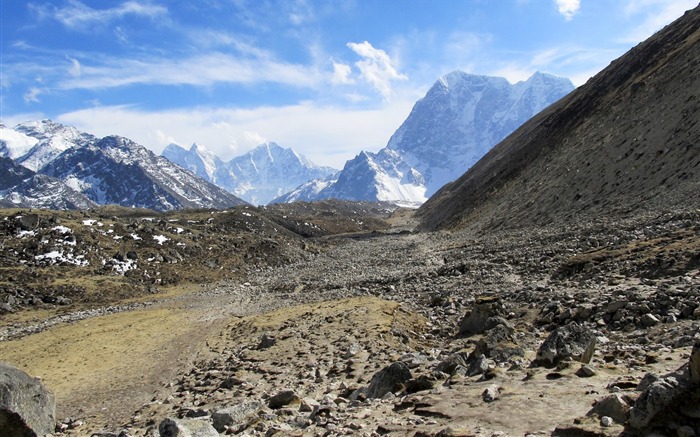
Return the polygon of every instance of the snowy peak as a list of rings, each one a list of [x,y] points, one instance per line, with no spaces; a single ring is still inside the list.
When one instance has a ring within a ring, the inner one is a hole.
[[[265,204],[303,184],[314,179],[326,177],[337,172],[337,170],[316,165],[290,148],[284,148],[273,142],[268,142],[259,145],[246,153],[229,161],[225,162],[201,146],[195,144],[188,151],[176,145],[169,145],[161,154],[171,161],[189,170],[247,201],[254,204]]]
[[[2,129],[2,142],[7,152],[2,153],[3,148],[0,148],[0,153],[13,159],[18,163],[31,170],[37,171],[64,151],[72,147],[81,147],[95,140],[94,136],[79,131],[73,127],[67,126],[48,120],[37,121],[19,124],[13,129]]]
[[[30,138],[37,141],[28,151],[12,161],[13,165],[20,164],[29,171],[36,169],[37,174],[25,179],[22,172],[12,171],[15,184],[0,193],[0,197],[5,204],[11,204],[53,208],[80,208],[98,204],[116,204],[162,210],[186,208],[227,208],[244,202],[222,189],[156,155],[144,147],[124,137],[110,136],[100,139],[71,127],[66,127],[48,120],[20,124],[14,129],[3,128],[3,151],[6,157],[10,150],[18,151],[19,146],[31,143]],[[59,198],[64,198],[67,202],[61,203]]]
[[[408,117],[392,136],[385,148],[376,153],[363,152],[347,163],[335,182],[328,184],[316,194],[319,199],[331,197],[355,200],[392,201],[404,204],[419,204],[445,184],[459,177],[496,144],[541,110],[574,89],[570,80],[542,73],[536,73],[526,81],[512,85],[504,78],[470,74],[460,71],[452,71],[439,78],[422,98],[414,106]],[[310,193],[301,189],[294,192]]]
[[[574,88],[569,80],[537,72],[526,81],[511,85],[505,78],[474,75],[458,71],[453,71],[439,78],[423,99],[416,103],[409,116],[390,139],[387,147],[401,153],[405,160],[425,177],[428,195],[433,193],[446,183],[460,176],[492,147],[530,118],[550,104],[562,97]]]

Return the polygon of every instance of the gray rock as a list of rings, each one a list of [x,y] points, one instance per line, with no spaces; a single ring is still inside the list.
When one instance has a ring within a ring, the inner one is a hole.
[[[486,324],[489,318],[502,315],[504,313],[503,306],[499,298],[492,296],[482,296],[477,299],[471,311],[465,315],[460,324],[458,335],[462,336],[466,336],[483,333],[487,329]]]
[[[641,318],[641,322],[644,327],[649,327],[657,325],[660,321],[658,318],[651,314],[647,313],[648,314],[644,314]]]
[[[263,408],[263,404],[256,401],[247,402],[231,407],[216,411],[212,416],[213,427],[219,432],[224,432],[227,427],[237,429],[247,424],[248,422],[257,417],[258,412]]]
[[[55,412],[55,400],[53,395],[47,391],[38,379],[31,377],[23,371],[5,363],[0,363],[0,428],[6,436],[32,436],[37,435],[42,436],[54,432],[56,423]]]
[[[486,372],[489,368],[489,361],[485,355],[481,354],[472,361],[469,366],[466,375],[471,377],[472,376],[481,375]]]
[[[501,387],[497,385],[493,384],[486,388],[482,394],[482,399],[488,403],[493,402],[499,399]]]
[[[498,362],[506,362],[515,357],[520,357],[524,356],[524,351],[521,347],[517,345],[512,329],[504,325],[498,325],[487,331],[483,338],[478,341],[471,357],[476,357],[483,355]]]
[[[436,366],[436,370],[450,375],[454,373],[455,369],[460,366],[465,367],[467,366],[466,362],[468,357],[468,353],[459,353],[450,355]]]
[[[301,403],[301,399],[294,391],[290,390],[284,390],[271,397],[268,402],[268,407],[274,409],[278,409],[288,405],[296,403],[297,404]]]
[[[688,382],[680,375],[668,376],[655,381],[644,391],[641,394],[636,401],[630,415],[629,422],[632,427],[639,429],[643,429],[660,413],[669,408],[678,400],[681,399],[688,388]]]
[[[607,397],[596,403],[596,404],[587,414],[587,416],[596,416],[602,419],[604,417],[611,417],[616,422],[622,424],[628,420],[631,408],[629,400],[627,397],[620,393],[616,393]]]
[[[536,363],[541,365],[552,366],[567,358],[571,358],[583,363],[589,363],[595,350],[596,341],[596,337],[593,332],[584,327],[574,322],[568,325],[558,328],[552,332],[539,348],[535,361]]]
[[[411,372],[405,363],[401,362],[396,362],[374,374],[365,392],[366,398],[381,398],[388,393],[397,391],[402,389],[407,382],[412,378]]]
[[[259,345],[258,344],[258,349],[266,349],[271,347],[276,344],[276,338],[268,333],[264,333],[261,337]]]
[[[160,423],[159,428],[160,437],[218,437],[219,433],[214,428],[207,420],[199,419],[183,419],[167,418]]]
[[[689,368],[691,383],[696,385],[700,383],[700,342],[696,342],[693,347],[689,363]]]

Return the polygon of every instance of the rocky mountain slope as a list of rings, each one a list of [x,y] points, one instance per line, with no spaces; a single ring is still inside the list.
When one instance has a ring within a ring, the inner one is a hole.
[[[417,102],[408,117],[392,136],[386,147],[377,153],[363,152],[347,163],[335,182],[314,193],[317,185],[302,186],[276,201],[291,201],[298,198],[311,199],[336,198],[356,200],[388,200],[419,205],[446,183],[458,178],[492,147],[531,117],[571,91],[574,87],[569,80],[537,72],[527,80],[511,85],[505,78],[472,75],[457,70],[439,78],[423,98]]]
[[[41,177],[14,187],[3,188],[2,196],[5,204],[43,208],[61,208],[60,204],[56,202],[57,196],[77,199],[82,196],[97,204],[112,204],[161,210],[189,208],[225,208],[246,203],[240,199],[174,164],[166,159],[155,155],[144,147],[122,137],[112,136],[100,139],[48,120],[40,122],[22,124],[13,129],[3,128],[2,133],[2,152],[5,157],[15,157],[14,162],[37,172]],[[64,203],[65,207],[91,204],[76,201]],[[61,183],[57,192],[57,182]],[[26,192],[31,185],[31,193]]]
[[[35,208],[35,207],[58,210],[73,209],[89,209],[98,205],[82,194],[71,188],[59,179],[36,173],[29,169],[16,163],[11,158],[0,157],[0,173],[2,177],[0,183],[0,205],[5,208]]]
[[[162,156],[241,198],[250,203],[257,205],[263,205],[305,183],[311,180],[323,178],[338,171],[328,167],[317,166],[305,157],[288,148],[283,148],[275,143],[264,143],[243,155],[225,162],[202,146],[194,143],[189,151],[173,143],[164,149]]]
[[[465,225],[479,227],[513,227],[554,222],[561,223],[587,218],[599,220],[644,211],[651,213],[673,210],[691,210],[700,207],[700,142],[700,73],[697,60],[700,56],[700,11],[694,9],[627,53],[575,91],[532,119],[492,150],[458,180],[442,189],[422,207],[419,213],[425,229],[451,228]]]

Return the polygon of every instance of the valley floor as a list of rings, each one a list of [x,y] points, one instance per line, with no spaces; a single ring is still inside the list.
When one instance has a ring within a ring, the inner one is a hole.
[[[494,233],[486,237],[461,232],[421,234],[391,232],[324,237],[325,251],[281,267],[263,267],[242,278],[191,287],[178,294],[153,297],[141,304],[98,316],[74,319],[25,336],[18,327],[40,321],[13,324],[0,344],[0,357],[41,379],[55,393],[65,435],[83,435],[105,430],[118,433],[125,428],[132,435],[151,435],[165,417],[207,418],[222,408],[254,404],[255,414],[245,416],[226,432],[260,435],[550,435],[555,429],[615,435],[624,430],[620,422],[603,427],[598,417],[585,417],[593,403],[615,392],[636,398],[635,387],[648,372],[664,375],[687,363],[694,342],[700,338],[700,217],[695,213],[642,217],[628,222],[588,224],[567,229],[541,229]],[[579,362],[565,360],[555,369],[532,364],[539,346],[552,331],[573,321],[587,327],[597,338],[595,353],[586,373]],[[482,301],[499,302],[495,313],[510,330],[504,339],[489,338],[490,331],[459,335],[461,320]],[[366,390],[379,370],[399,361],[411,374],[398,391],[373,399]],[[487,401],[484,391],[491,390],[497,399]],[[278,394],[290,392],[288,399],[280,401]]]

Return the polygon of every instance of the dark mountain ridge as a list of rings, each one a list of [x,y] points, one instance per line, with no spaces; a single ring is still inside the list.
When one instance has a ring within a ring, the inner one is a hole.
[[[582,86],[532,119],[495,147],[459,179],[441,189],[418,210],[422,229],[429,230],[469,227],[480,228],[507,228],[568,222],[575,219],[600,219],[700,207],[700,146],[700,124],[698,118],[700,101],[700,8],[695,8],[628,52]]]

